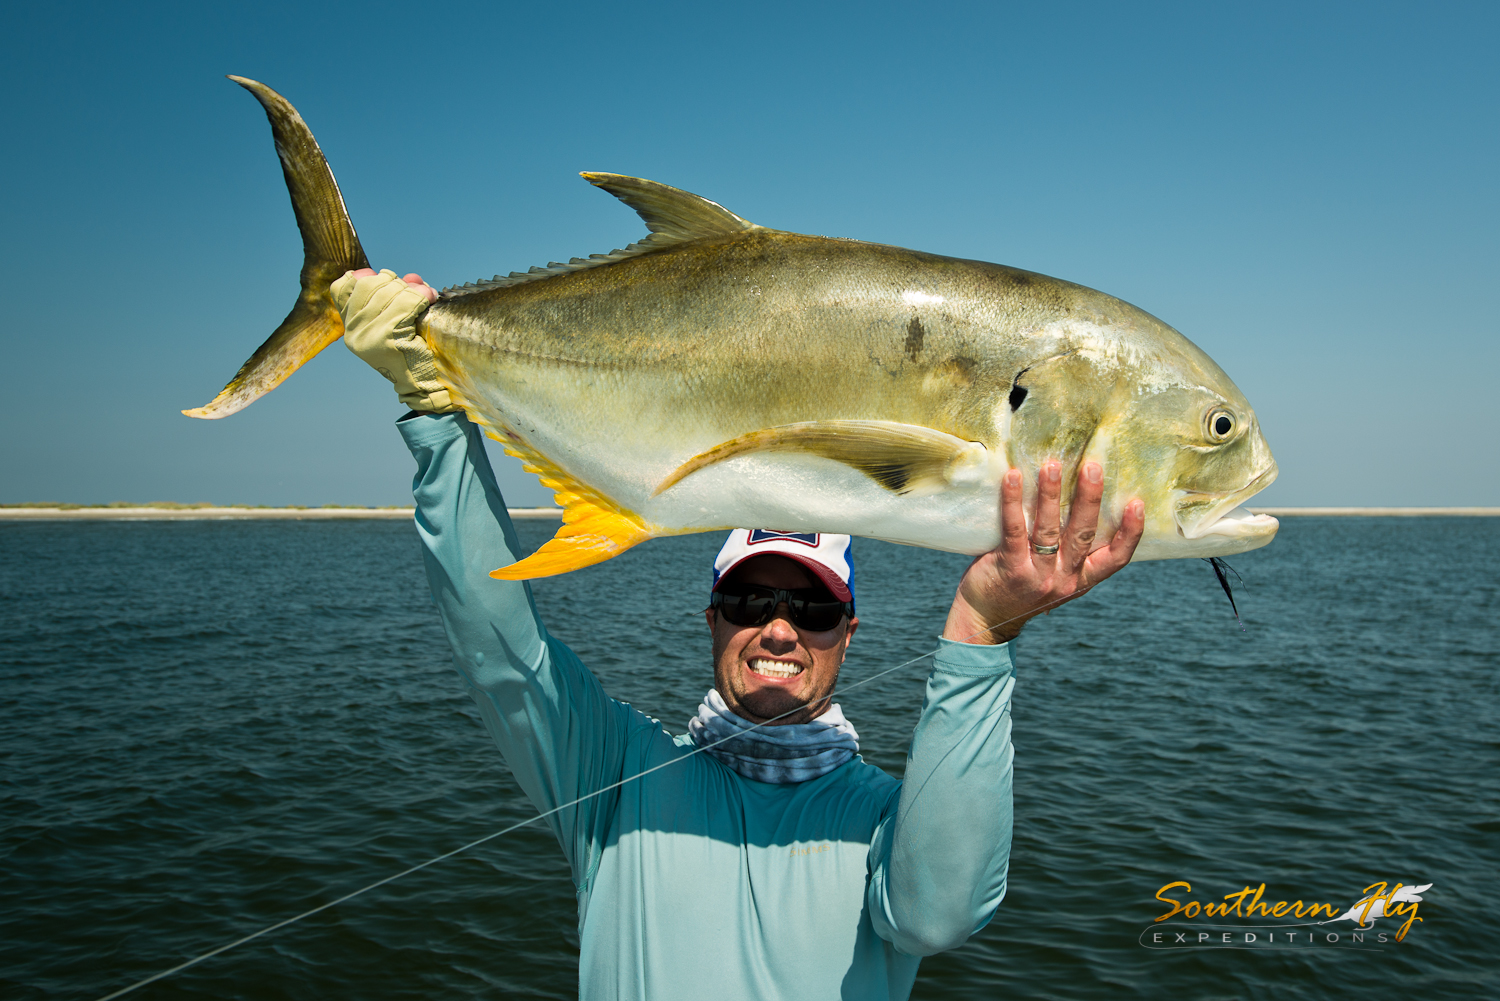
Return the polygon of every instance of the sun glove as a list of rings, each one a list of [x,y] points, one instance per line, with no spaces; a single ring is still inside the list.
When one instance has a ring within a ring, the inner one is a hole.
[[[417,320],[430,304],[424,294],[387,269],[377,274],[357,277],[350,271],[329,287],[335,305],[340,309],[345,325],[344,341],[351,351],[393,383],[402,402],[414,411],[441,413],[458,410],[445,386],[439,381],[430,347],[417,329]]]

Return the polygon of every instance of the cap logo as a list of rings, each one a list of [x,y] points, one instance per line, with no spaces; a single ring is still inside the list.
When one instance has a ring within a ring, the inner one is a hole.
[[[747,545],[776,541],[792,541],[816,548],[819,544],[820,538],[819,534],[814,533],[779,532],[759,529],[749,531]]]

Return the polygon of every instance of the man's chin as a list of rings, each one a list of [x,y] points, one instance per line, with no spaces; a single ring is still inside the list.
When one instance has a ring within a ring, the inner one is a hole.
[[[801,693],[778,686],[755,688],[739,693],[739,701],[742,708],[753,718],[751,722],[764,722],[771,725],[800,723],[810,720],[815,714],[810,711],[810,702],[814,701]]]

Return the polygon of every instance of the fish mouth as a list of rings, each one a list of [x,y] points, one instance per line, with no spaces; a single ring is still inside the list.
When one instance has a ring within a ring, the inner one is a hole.
[[[1279,526],[1278,520],[1268,515],[1254,514],[1238,505],[1268,486],[1276,479],[1279,471],[1274,461],[1242,489],[1228,493],[1210,493],[1180,490],[1180,499],[1174,511],[1174,518],[1180,535],[1190,541],[1212,535],[1251,537],[1274,534]]]

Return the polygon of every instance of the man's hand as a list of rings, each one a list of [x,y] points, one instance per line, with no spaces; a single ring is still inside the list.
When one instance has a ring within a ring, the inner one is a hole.
[[[347,272],[344,277],[335,282],[333,287],[335,303],[341,310],[345,308],[351,293],[360,278],[375,276],[379,273],[369,267]],[[421,292],[430,304],[437,301],[438,291],[426,284],[419,274],[410,273],[401,277],[402,282],[413,287],[412,291]],[[389,272],[390,276],[394,276],[394,272]]]
[[[415,411],[446,412],[458,409],[437,374],[430,348],[417,329],[417,319],[438,296],[416,273],[398,279],[394,272],[364,269],[348,272],[330,286],[330,293],[345,322],[345,345],[394,384],[402,402]]]
[[[1002,480],[1001,497],[1003,532],[1000,547],[975,559],[963,577],[948,616],[943,638],[971,643],[996,644],[1014,639],[1028,619],[1075,598],[1129,563],[1144,529],[1144,502],[1137,498],[1129,502],[1123,513],[1122,522],[1108,546],[1089,554],[1097,530],[1103,487],[1102,467],[1092,461],[1082,465],[1065,533],[1060,523],[1061,466],[1056,461],[1045,463],[1040,471],[1033,537],[1028,538],[1022,500],[1021,471],[1011,468]]]

